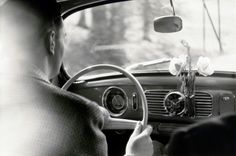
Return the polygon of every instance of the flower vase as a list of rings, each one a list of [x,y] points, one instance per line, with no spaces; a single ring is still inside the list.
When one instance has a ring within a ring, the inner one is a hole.
[[[182,72],[180,76],[181,78],[181,85],[180,92],[183,93],[186,99],[185,100],[185,111],[184,116],[194,117],[195,111],[195,80],[195,72],[193,71],[189,71],[191,72]]]

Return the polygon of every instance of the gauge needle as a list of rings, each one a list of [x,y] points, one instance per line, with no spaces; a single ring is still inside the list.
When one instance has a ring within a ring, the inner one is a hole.
[[[115,106],[120,108],[121,107],[122,107],[124,102],[123,101],[121,97],[119,96],[114,96],[112,100],[112,102]]]

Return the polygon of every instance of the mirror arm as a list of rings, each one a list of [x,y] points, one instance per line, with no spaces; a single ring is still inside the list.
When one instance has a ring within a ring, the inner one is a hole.
[[[173,6],[173,2],[174,1],[170,0],[170,2],[173,12],[174,17],[176,15],[174,5]]]

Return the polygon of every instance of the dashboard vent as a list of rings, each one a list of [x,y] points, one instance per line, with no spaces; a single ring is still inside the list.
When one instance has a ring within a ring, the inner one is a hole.
[[[213,110],[212,103],[212,96],[209,94],[205,92],[196,92],[195,99],[195,107],[196,117],[207,117],[211,115],[212,115],[212,108]]]
[[[164,102],[165,96],[171,91],[169,90],[146,90],[145,93],[147,100],[149,112],[150,114],[164,116],[168,116],[169,114],[165,108],[164,106]],[[196,117],[207,117],[211,115],[212,113],[212,96],[209,94],[205,92],[200,92],[196,91],[195,94],[195,113]]]
[[[167,116],[169,114],[165,108],[164,105],[164,99],[166,95],[171,91],[167,90],[147,90],[149,91],[145,91],[145,93],[148,105],[149,113],[152,114],[164,116]]]

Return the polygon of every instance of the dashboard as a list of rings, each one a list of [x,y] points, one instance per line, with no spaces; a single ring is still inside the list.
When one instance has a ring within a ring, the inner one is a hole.
[[[137,72],[132,74],[138,79],[144,90],[148,104],[149,114],[148,122],[154,127],[153,134],[170,134],[177,128],[185,126],[205,119],[214,117],[228,113],[232,113],[235,112],[235,107],[236,103],[235,99],[236,91],[236,73],[228,72],[215,72],[212,76],[207,77],[196,75],[195,86],[195,92],[192,103],[190,105],[184,101],[184,97],[180,91],[181,83],[180,78],[173,76],[167,71],[153,71],[149,72]],[[88,78],[82,81],[75,82],[69,89],[70,91],[83,96],[98,103],[100,105],[106,108],[110,113],[112,117],[116,117],[129,119],[140,120],[142,119],[142,108],[140,99],[137,90],[130,80],[121,74],[115,73],[101,76],[100,75]],[[192,111],[192,113],[186,113],[186,107],[189,107]]]

